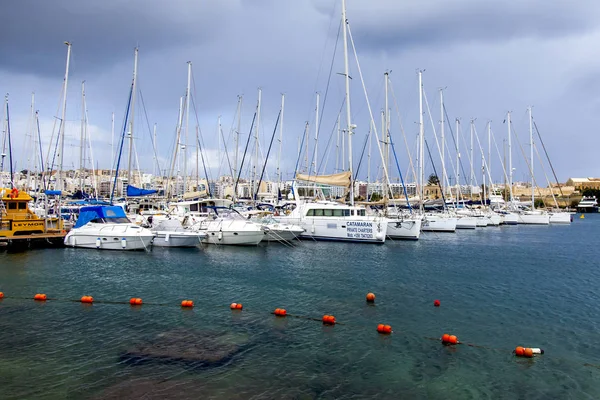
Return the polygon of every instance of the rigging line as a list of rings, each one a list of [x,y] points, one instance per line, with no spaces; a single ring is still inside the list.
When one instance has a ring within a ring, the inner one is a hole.
[[[304,133],[302,134],[302,138],[299,149],[298,156],[294,172],[294,175],[293,179],[297,178],[296,177],[300,161],[302,157],[302,151],[304,143],[304,140],[306,136],[306,131],[308,122],[306,122],[305,125]]]
[[[326,39],[321,55],[321,59],[319,65],[319,67],[315,81],[313,92],[317,92],[318,83],[323,66],[328,43],[329,43],[329,33],[331,30],[332,25],[335,18],[333,18],[337,4],[337,1],[335,1],[332,8],[331,13],[329,20],[329,25],[327,31],[327,35]],[[339,34],[341,26],[341,20],[338,30],[338,34],[337,38],[339,39]],[[336,41],[336,45],[334,48],[334,55],[337,48],[337,39]],[[312,105],[310,107],[312,110]],[[330,73],[331,75],[331,70]]]
[[[323,162],[326,158],[326,154],[329,150],[332,140],[334,133],[336,133],[337,123],[338,122],[334,122],[334,123],[329,139],[325,148],[324,154],[323,154],[319,163],[324,168],[316,170],[318,171],[317,175],[325,171],[326,169],[326,160],[325,162],[325,166],[323,166]],[[345,97],[341,105],[340,109],[338,113],[338,117],[340,115],[345,104]]]
[[[427,140],[424,140],[427,150],[432,166],[434,172],[437,177],[437,173],[434,162],[431,155]],[[445,211],[447,209],[446,202],[442,187],[441,186],[439,178],[437,181],[438,182],[438,186],[440,189],[441,194],[443,202],[443,207]]]
[[[365,135],[365,142],[364,142],[361,154],[356,170],[355,175],[353,180],[356,181],[359,173],[364,155],[368,142],[368,141],[371,136],[371,131],[370,129],[367,135]]]
[[[7,131],[8,139],[9,161],[9,165],[10,177],[11,189],[15,187],[13,180],[14,175],[13,166],[12,145],[11,132],[10,125],[9,104],[7,100],[6,105],[6,111]]]
[[[543,162],[538,150],[537,146],[534,146],[535,151],[541,166],[542,166],[542,170],[546,179],[554,204],[557,210],[559,207],[556,198],[552,189],[550,181],[543,166]]]
[[[50,156],[52,148],[52,143],[54,139],[54,136],[56,132],[56,124],[58,117],[55,116],[53,122],[53,126],[50,140],[48,144],[48,149],[46,155],[46,159],[47,163],[50,158]],[[63,84],[61,87],[61,91],[58,97],[60,97],[59,98],[55,115],[58,115],[61,106],[63,93],[64,93],[64,85],[65,83],[63,78]],[[53,161],[52,164],[48,166],[49,168],[49,172],[50,174],[53,168]],[[44,170],[43,174],[47,173]],[[58,141],[58,136],[57,139]]]
[[[45,180],[44,167],[43,148],[41,140],[41,134],[39,120],[39,115],[37,110],[35,114],[36,118],[37,130],[38,135],[39,149],[39,154],[41,163],[42,179],[42,183],[45,191],[47,190],[46,179]]]
[[[152,145],[153,143],[153,152],[157,167],[159,172],[161,171],[159,160],[157,152],[157,145],[154,141],[154,137],[152,133],[152,130],[150,126],[147,111],[142,93],[141,88],[138,91],[140,98],[146,122],[146,124],[148,128],[148,133],[150,134]]]
[[[198,144],[199,147],[198,151],[202,151],[203,146],[205,149],[206,147],[204,144],[204,140],[203,138],[202,131],[199,127],[200,127],[199,121],[198,114],[195,102],[195,96],[191,96],[192,105],[194,109],[194,113],[196,121],[196,125],[198,126]],[[205,154],[201,153],[201,157],[203,164],[203,169],[204,169],[207,181],[212,180],[212,177],[208,175],[207,170],[207,166],[203,163],[205,163],[204,159],[204,155]],[[208,171],[210,171],[210,165],[208,165]],[[208,164],[208,160],[207,159],[206,164]],[[192,76],[193,78],[193,74],[192,72]]]
[[[389,87],[390,87],[396,111],[398,118],[399,125],[401,130],[405,146],[408,156],[409,163],[413,176],[416,177],[416,172],[410,150],[410,148],[407,141],[407,137],[404,129],[397,99],[395,95],[395,92],[393,88],[393,84],[391,84],[391,77],[387,76],[390,83]]]
[[[133,93],[134,87],[134,83],[132,83],[130,90],[126,111],[124,119],[123,130],[121,137],[121,141],[120,146],[116,167],[114,180],[113,187],[111,193],[110,199],[110,203],[112,206],[116,187],[119,170],[122,153],[126,133],[127,129],[127,125],[130,109]]]
[[[400,167],[395,149],[394,143],[390,140],[390,145],[391,143],[392,150],[396,164],[399,174],[400,179],[403,189],[404,194],[406,199],[408,208],[412,215],[413,211],[409,200],[409,198],[407,190]],[[390,192],[392,195],[392,200],[393,198],[393,193],[390,187]],[[394,206],[396,207],[395,203]]]
[[[239,181],[242,171],[250,140],[252,136],[253,129],[257,114],[255,111],[253,118],[250,129],[247,142],[246,143],[243,156],[241,162],[238,172],[238,175],[235,182],[234,189],[234,198],[237,198],[237,190]]]
[[[204,158],[204,155],[202,151],[202,146],[200,141],[200,137],[199,135],[197,140],[199,148],[199,149],[204,172],[206,177],[207,185],[207,191],[209,198],[212,198],[212,194],[210,190],[210,182],[208,176],[206,165]],[[185,189],[184,187],[184,191],[185,193]]]
[[[562,197],[564,198],[565,197],[563,191],[562,193],[562,188],[560,183],[559,182],[552,163],[543,141],[540,133],[538,129],[537,125],[535,121],[532,122],[534,126],[541,144],[542,144],[543,149],[547,159],[550,166],[555,179]]]
[[[258,182],[255,194],[254,195],[254,199],[256,203],[258,195],[258,194],[262,181],[268,160],[268,159],[272,146],[275,136],[281,115],[281,109],[276,120],[276,122],[271,139],[265,159],[259,181]]]
[[[539,196],[542,197],[542,195],[540,191],[536,180],[534,175],[532,171],[531,165],[525,154],[524,149],[517,135],[513,125],[511,123],[511,128],[513,135],[516,139],[523,156],[534,184],[536,187]],[[532,211],[534,208],[534,204],[532,204]],[[533,160],[530,161],[533,162]]]
[[[223,140],[223,144],[225,152],[226,158],[230,172],[230,173],[233,178],[233,173],[232,166],[230,160],[229,153],[228,155],[227,145],[224,139],[223,131],[224,130],[220,129],[220,133]]]
[[[447,110],[445,105],[444,103],[443,107],[446,118],[447,125],[450,131],[453,142],[455,149],[458,148],[460,153],[460,146],[457,146],[457,143],[455,138],[454,133]],[[462,174],[462,175],[466,180],[466,173],[464,169],[464,167],[462,163],[462,158],[459,159],[459,164],[456,168],[460,167]],[[457,182],[458,186],[461,183]]]

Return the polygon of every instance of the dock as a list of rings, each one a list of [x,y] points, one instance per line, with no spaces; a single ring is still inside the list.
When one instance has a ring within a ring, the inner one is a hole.
[[[0,237],[0,250],[17,250],[37,248],[55,248],[64,247],[64,239],[67,233],[57,232],[50,233],[12,236],[8,237]]]

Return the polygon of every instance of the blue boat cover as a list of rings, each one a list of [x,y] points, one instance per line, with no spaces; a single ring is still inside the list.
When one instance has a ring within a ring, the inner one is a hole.
[[[143,196],[153,194],[159,192],[156,190],[148,190],[139,188],[129,185],[127,187],[127,195],[128,197],[132,197]]]
[[[127,218],[125,213],[122,207],[118,206],[86,206],[80,208],[79,216],[75,225],[74,224],[74,228],[78,228],[84,225],[93,220],[100,218],[110,219],[113,218]]]
[[[61,191],[57,190],[46,190],[45,193],[46,195],[50,195],[59,196],[61,195]]]

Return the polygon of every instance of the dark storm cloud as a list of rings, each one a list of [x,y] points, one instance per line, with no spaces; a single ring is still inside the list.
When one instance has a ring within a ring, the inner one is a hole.
[[[64,57],[55,56],[65,48],[60,45],[65,41],[71,41],[74,46],[74,67],[90,71],[99,70],[131,54],[131,50],[136,44],[146,51],[158,51],[188,42],[201,43],[209,40],[221,30],[220,18],[230,9],[239,6],[238,1],[229,1],[214,7],[204,2],[144,0],[130,0],[126,1],[112,0],[88,1],[54,0],[50,1],[28,0],[4,1],[0,15],[0,55],[0,68],[17,72],[30,72],[40,75],[59,75],[64,66]]]
[[[563,1],[528,0],[521,1],[437,0],[422,2],[400,2],[392,0],[384,0],[376,2],[354,2],[350,0],[348,7],[353,12],[348,16],[357,38],[367,50],[422,47],[431,45],[438,46],[464,42],[496,42],[527,37],[533,37],[545,39],[566,36],[588,31],[594,28],[600,14],[600,4],[592,0],[583,0],[575,2]],[[322,13],[329,12],[323,7],[317,7]]]

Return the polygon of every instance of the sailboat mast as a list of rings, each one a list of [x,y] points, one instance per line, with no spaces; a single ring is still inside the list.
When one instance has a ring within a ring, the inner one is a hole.
[[[473,201],[473,195],[474,175],[474,162],[473,143],[474,121],[475,120],[471,119],[470,126],[470,180],[469,184],[470,200]]]
[[[440,113],[441,117],[440,121],[441,143],[441,160],[442,168],[441,187],[444,188],[446,181],[445,157],[445,122],[444,107],[443,92],[443,88],[440,88]]]
[[[59,190],[64,190],[63,179],[62,175],[64,160],[64,138],[65,134],[66,114],[67,94],[68,80],[69,70],[71,51],[71,42],[64,42],[67,46],[67,57],[65,73],[63,89],[63,99],[61,121],[60,130],[59,134],[60,138],[59,166],[57,176],[57,184]]]
[[[35,95],[32,91],[31,98],[31,107],[30,111],[31,115],[31,133],[33,141],[33,150],[31,154],[33,155],[33,170],[37,175],[37,157],[35,156],[37,149],[37,136],[35,133],[36,120],[35,117]],[[30,183],[31,175],[31,171],[29,168],[30,163],[28,159],[27,180],[27,189],[32,189],[31,182]],[[37,185],[33,186],[37,189]]]
[[[354,204],[354,190],[352,152],[352,138],[354,126],[351,121],[350,87],[349,65],[348,58],[347,20],[346,13],[346,0],[342,0],[342,19],[343,31],[344,53],[344,65],[345,87],[346,113],[348,141],[348,160],[350,176],[350,202],[353,207]]]
[[[533,210],[535,207],[535,196],[534,173],[534,147],[532,121],[532,108],[530,105],[528,108],[529,120],[529,124],[530,146],[530,157],[531,179],[531,209]]]
[[[509,188],[510,198],[511,204],[513,201],[513,171],[512,162],[511,139],[511,113],[510,110],[507,114],[508,137],[508,142],[509,164]]]
[[[315,142],[313,160],[313,166],[314,176],[318,175],[317,167],[318,157],[318,147],[319,125],[319,117],[320,97],[320,93],[317,92],[316,94],[315,129]],[[315,188],[316,186],[316,180],[315,182]]]
[[[156,136],[156,131],[157,125],[158,124],[154,123],[153,130],[153,141],[154,155],[153,157],[154,161],[153,170],[158,172],[156,172],[155,171],[155,176],[159,175],[160,173],[160,171],[157,167],[157,162],[158,164],[157,157],[157,148],[156,141],[157,137]]]
[[[138,50],[137,46],[134,50],[134,65],[132,87],[132,97],[130,111],[130,115],[129,144],[128,164],[127,177],[127,183],[131,185],[132,152],[133,150],[133,139],[134,131],[135,113],[134,111],[135,107],[135,103],[137,88],[137,74],[138,54]]]
[[[389,171],[389,149],[391,140],[390,139],[390,126],[389,103],[389,73],[387,70],[384,74],[385,82],[385,87],[384,94],[385,92],[384,103],[384,125],[382,133],[382,137],[384,138],[384,149],[383,153],[384,159],[383,161],[385,166],[384,171]],[[384,176],[383,183],[383,196],[384,200],[388,198],[389,192],[390,191],[387,184],[389,180]]]
[[[424,133],[423,110],[423,91],[422,76],[422,72],[420,69],[418,73],[419,81],[419,179],[420,193],[419,191],[421,210],[423,210],[424,194]]]
[[[457,187],[456,192],[456,204],[458,205],[460,198],[460,148],[459,144],[460,126],[460,122],[459,118],[456,118],[456,158],[457,162],[456,169],[456,183]]]
[[[285,95],[286,94],[282,94],[281,97],[281,112],[279,132],[279,151],[277,167],[278,184],[277,187],[279,191],[280,187],[282,180],[281,168],[280,168],[282,152],[283,125],[284,117]]]
[[[238,167],[238,155],[240,151],[239,149],[240,135],[240,131],[242,128],[242,106],[243,96],[239,95],[238,98],[238,108],[237,112],[238,116],[238,123],[237,130],[234,135],[235,143],[235,153],[233,156],[233,180],[238,176],[237,165]],[[237,193],[234,194],[237,196]]]
[[[186,88],[186,122],[184,143],[182,147],[183,151],[183,192],[184,194],[187,190],[187,147],[189,136],[189,122],[190,100],[190,95],[191,77],[192,65],[191,61],[188,61],[187,87]]]
[[[259,159],[259,137],[260,117],[261,105],[262,93],[262,89],[259,87],[258,92],[257,117],[254,137],[255,141],[255,161],[253,167],[253,194],[257,197],[258,192],[259,190],[258,185],[257,174],[257,170]]]
[[[80,152],[79,173],[79,189],[83,191],[84,157],[85,137],[85,81],[82,81],[81,88],[81,94],[82,110],[81,121],[80,144]]]

